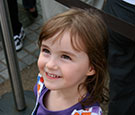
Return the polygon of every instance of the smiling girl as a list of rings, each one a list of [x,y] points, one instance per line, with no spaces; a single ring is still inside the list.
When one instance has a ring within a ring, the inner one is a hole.
[[[70,9],[70,10],[59,15],[54,17],[45,24],[42,29],[39,39],[40,53],[38,61],[38,65],[40,73],[39,72],[37,84],[35,85],[34,90],[37,100],[36,105],[32,114],[43,115],[92,115],[92,113],[95,115],[102,115],[102,111],[99,104],[107,100],[105,93],[105,82],[107,78],[107,64],[106,60],[107,48],[107,36],[106,27],[102,19],[98,13],[92,10]]]

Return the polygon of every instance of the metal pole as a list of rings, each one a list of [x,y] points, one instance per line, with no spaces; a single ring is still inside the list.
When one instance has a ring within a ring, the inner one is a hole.
[[[3,36],[2,40],[3,42],[4,49],[8,68],[10,78],[12,89],[15,102],[15,103],[17,110],[21,111],[22,110],[26,107],[24,95],[23,89],[21,81],[20,73],[18,64],[17,59],[15,48],[14,44],[12,31],[11,26],[9,14],[7,4],[7,0],[0,0],[0,19],[1,25]]]

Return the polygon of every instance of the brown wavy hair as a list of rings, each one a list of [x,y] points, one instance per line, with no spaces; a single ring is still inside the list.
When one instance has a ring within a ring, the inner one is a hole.
[[[54,17],[48,21],[44,24],[41,32],[39,38],[39,47],[40,47],[43,40],[46,40],[52,37],[57,34],[57,36],[54,42],[58,39],[60,39],[62,35],[63,35],[65,31],[69,31],[70,33],[71,39],[71,43],[74,49],[79,51],[81,50],[86,52],[89,58],[90,65],[91,65],[96,72],[92,77],[87,77],[86,81],[78,86],[78,91],[82,90],[81,89],[80,85],[81,86],[85,87],[88,91],[89,95],[85,101],[81,102],[83,106],[91,105],[96,102],[102,103],[108,100],[107,90],[106,86],[107,74],[107,62],[108,42],[108,36],[106,26],[102,18],[98,12],[92,9],[86,10],[80,9],[76,8],[78,9],[71,9],[65,12]]]

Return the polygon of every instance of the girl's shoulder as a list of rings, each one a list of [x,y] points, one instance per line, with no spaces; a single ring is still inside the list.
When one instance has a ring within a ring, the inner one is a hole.
[[[102,115],[103,114],[102,110],[100,106],[92,106],[85,109],[75,110],[74,110],[71,115]]]

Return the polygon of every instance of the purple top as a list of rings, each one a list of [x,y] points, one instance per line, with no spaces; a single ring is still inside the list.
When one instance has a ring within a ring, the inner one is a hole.
[[[66,110],[57,111],[53,111],[49,110],[44,106],[43,102],[43,98],[44,96],[49,90],[43,85],[41,92],[39,96],[39,98],[37,98],[37,104],[34,111],[33,111],[32,115],[82,115],[82,113],[90,113],[86,115],[91,115],[89,114],[93,115],[91,114],[94,113],[94,115],[102,115],[102,111],[98,103],[94,104],[91,106],[89,106],[84,109],[82,109],[82,107],[80,103],[78,103],[69,108],[65,109]],[[37,97],[37,83],[34,88],[34,92],[36,96]]]
[[[44,86],[41,93],[39,98],[38,107],[36,111],[37,111],[36,114],[39,115],[73,115],[77,112],[80,113],[81,112],[82,114],[82,107],[80,103],[78,103],[76,104],[71,107],[64,110],[58,111],[51,111],[46,108],[43,103],[43,98],[46,93],[47,93],[48,89]],[[96,113],[95,115],[103,115],[101,114],[102,112],[100,106],[99,108],[99,103],[98,105],[97,103],[93,105],[92,108],[93,108],[91,112]],[[35,94],[38,95],[36,93],[37,85],[36,85],[34,89]],[[90,107],[86,107],[89,108],[92,106],[88,106]],[[83,111],[85,112],[84,109]],[[78,111],[79,110],[81,111]]]

